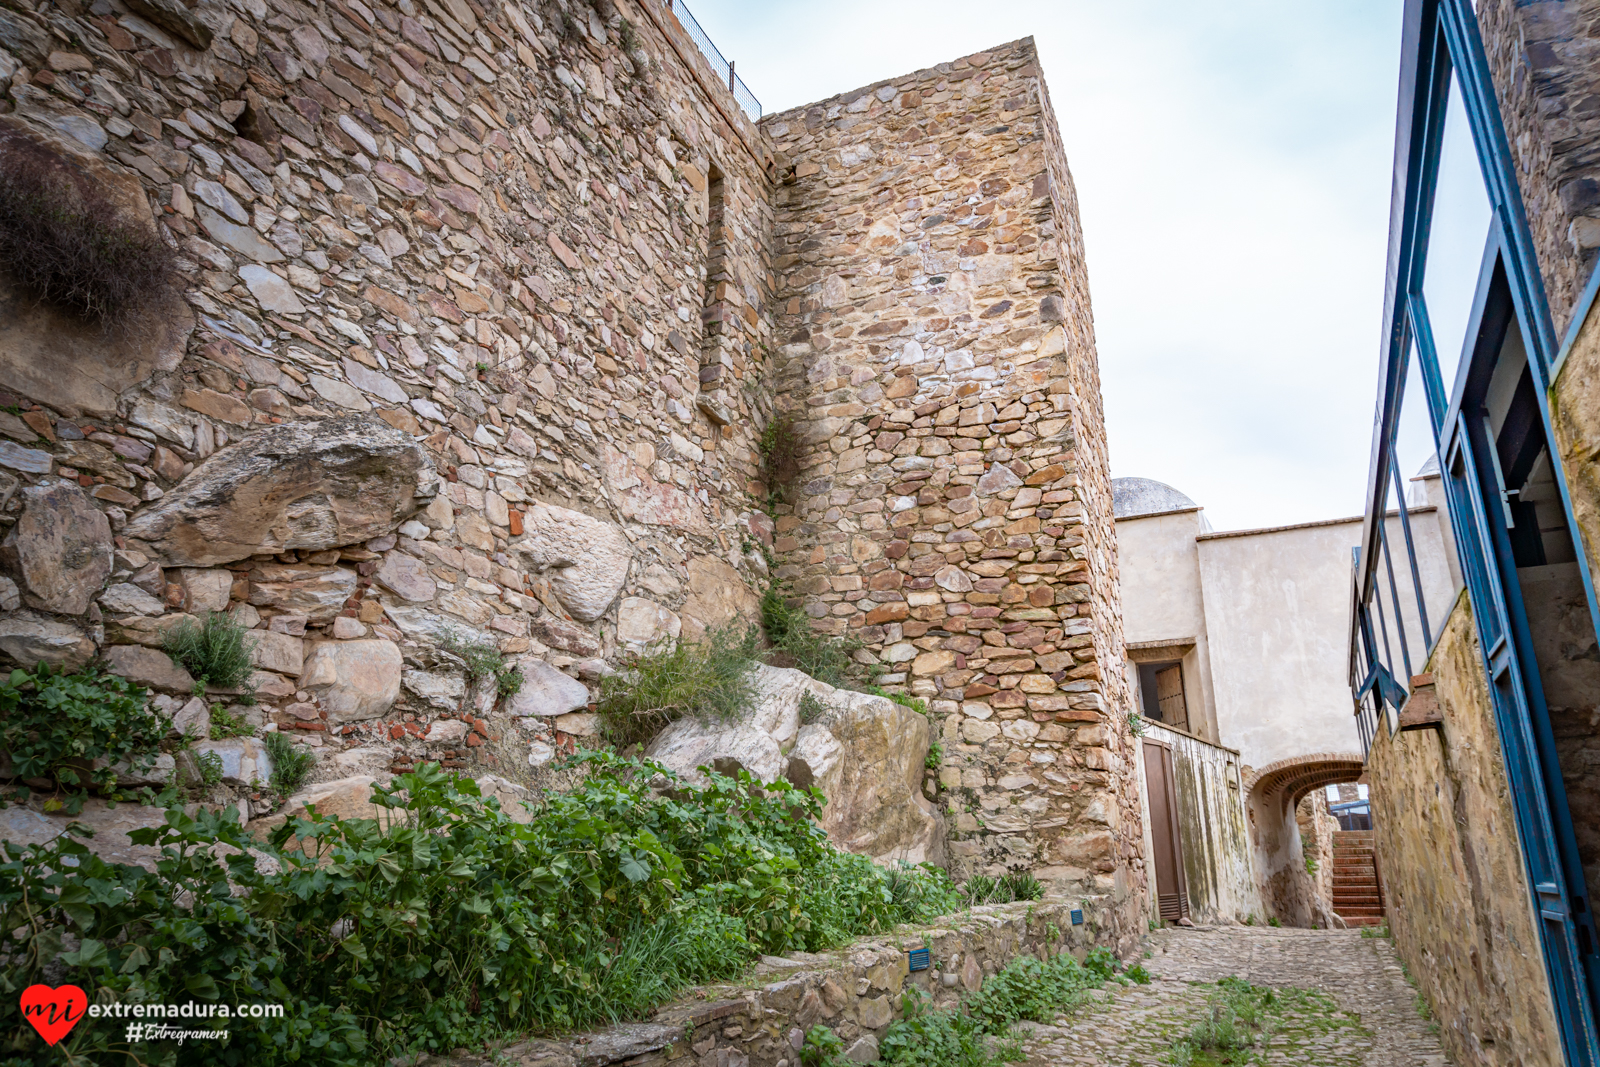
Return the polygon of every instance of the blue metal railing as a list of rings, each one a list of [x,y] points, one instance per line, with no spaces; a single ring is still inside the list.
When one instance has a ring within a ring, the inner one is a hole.
[[[762,105],[737,74],[733,63],[723,56],[688,9],[681,0],[664,0],[665,6],[675,17],[706,58],[717,75],[725,82],[739,104],[753,120],[759,121],[762,116]]]

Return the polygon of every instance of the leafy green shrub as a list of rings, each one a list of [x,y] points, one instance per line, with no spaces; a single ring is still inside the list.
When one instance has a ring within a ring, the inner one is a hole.
[[[47,146],[16,129],[0,130],[0,260],[19,284],[37,297],[81,318],[109,328],[125,321],[132,313],[173,288],[175,255],[154,228],[127,221],[109,196],[77,167]]]
[[[440,647],[463,660],[469,681],[475,682],[490,676],[494,678],[498,695],[503,698],[518,693],[524,681],[520,668],[511,665],[504,654],[492,643],[464,636],[452,631],[440,642]]]
[[[283,732],[274,731],[263,735],[263,743],[272,762],[271,789],[282,797],[292,796],[299,790],[315,761],[315,754],[309,749],[298,748]]]
[[[733,626],[710,631],[704,644],[681,641],[625,658],[622,671],[602,678],[597,708],[606,739],[619,747],[649,740],[669,723],[685,716],[725,720],[736,716],[754,695],[748,675],[758,648],[759,634],[753,626],[741,632]]]
[[[124,999],[152,1001],[283,1002],[286,1018],[236,1023],[216,1063],[270,1067],[298,1061],[344,1067],[384,1063],[403,1052],[448,1052],[505,1032],[550,1031],[634,1017],[691,984],[731,978],[758,954],[824,949],[854,936],[936,917],[958,902],[943,872],[921,867],[891,871],[833,848],[816,822],[822,802],[817,793],[713,774],[704,788],[687,787],[658,765],[587,753],[588,777],[572,793],[546,795],[528,823],[515,822],[469,780],[427,764],[374,792],[374,803],[392,812],[386,822],[309,815],[278,828],[270,848],[282,870],[262,872],[247,853],[225,856],[213,846],[254,847],[233,816],[167,810],[163,827],[134,832],[134,842],[162,849],[157,871],[107,865],[67,835],[43,846],[5,846],[0,867],[0,930],[13,931],[0,977],[0,1058],[13,1053],[29,1065],[72,1061],[43,1046],[19,1014],[17,992],[46,977]],[[77,1026],[59,1048],[84,1063],[125,1063],[121,1028]]]
[[[934,741],[931,745],[924,761],[925,769],[932,770],[937,770],[941,766],[943,754],[942,745],[939,741]]]
[[[198,621],[186,620],[168,630],[161,647],[176,664],[188,671],[195,680],[197,691],[203,692],[205,687],[232,688],[243,687],[253,672],[251,657],[257,641],[247,636],[248,631],[230,615],[222,612],[207,612]]]
[[[150,711],[144,690],[119,677],[102,673],[96,666],[77,674],[59,673],[41,661],[32,672],[15,669],[0,683],[0,746],[8,750],[17,778],[51,778],[65,787],[111,790],[118,777],[113,765],[126,759],[142,770],[151,762],[171,724]],[[105,761],[97,770],[95,761]]]
[[[804,611],[790,604],[784,595],[782,582],[769,585],[762,598],[761,607],[762,626],[773,649],[793,659],[793,666],[830,686],[863,691],[872,668],[855,661],[854,653],[865,646],[854,637],[841,639],[816,631]]]

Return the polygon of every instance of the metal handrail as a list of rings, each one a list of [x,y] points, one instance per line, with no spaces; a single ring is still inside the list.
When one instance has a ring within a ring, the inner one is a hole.
[[[719,77],[725,80],[728,88],[740,105],[753,120],[759,121],[762,116],[762,105],[737,74],[734,63],[723,56],[688,9],[681,0],[664,0],[665,7],[676,16],[680,24],[695,43]]]

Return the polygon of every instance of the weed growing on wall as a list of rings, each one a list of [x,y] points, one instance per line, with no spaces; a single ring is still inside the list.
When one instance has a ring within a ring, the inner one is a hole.
[[[263,742],[273,767],[270,786],[279,796],[289,797],[298,791],[315,762],[315,755],[311,750],[297,747],[283,733],[275,731],[263,735]]]
[[[703,643],[679,641],[624,658],[621,671],[602,679],[597,707],[606,739],[619,747],[648,741],[673,720],[688,716],[711,720],[727,720],[737,715],[752,700],[753,690],[748,676],[759,650],[760,634],[753,626],[743,630],[732,626],[711,631]]]
[[[205,687],[230,688],[243,687],[253,672],[251,657],[257,642],[242,625],[229,614],[218,612],[207,612],[198,621],[188,619],[169,629],[161,646],[174,663],[184,668],[195,679],[197,695],[203,695]]]
[[[439,647],[463,661],[468,679],[474,683],[490,677],[494,679],[497,694],[502,698],[516,694],[521,689],[524,679],[520,669],[509,662],[507,658],[494,644],[450,631],[439,641]]]
[[[790,412],[774,413],[762,431],[756,445],[761,459],[762,479],[768,490],[769,502],[791,501],[794,485],[800,474],[800,454],[802,443],[795,416]]]
[[[124,221],[117,206],[68,159],[43,143],[15,129],[0,131],[0,263],[20,286],[40,300],[109,329],[172,287],[175,256],[154,230]]]
[[[9,936],[0,982],[0,1060],[29,1065],[124,1062],[123,1028],[79,1026],[56,1049],[45,1048],[19,1014],[18,993],[35,982],[69,983],[126,1001],[283,1002],[285,1018],[232,1024],[227,1062],[262,1067],[291,1063],[367,1067],[406,1053],[445,1053],[501,1034],[568,1029],[639,1016],[692,984],[732,978],[760,954],[822,950],[856,936],[947,914],[961,902],[943,871],[925,867],[889,869],[834,849],[817,823],[820,794],[713,774],[704,788],[688,786],[658,765],[585,753],[586,779],[570,793],[546,795],[524,825],[481,797],[475,783],[427,764],[375,791],[373,802],[391,813],[383,822],[309,815],[280,827],[267,850],[280,868],[260,869],[233,811],[190,815],[171,807],[162,826],[133,832],[133,841],[163,851],[158,871],[109,865],[67,834],[45,845],[0,847],[0,926]]]
[[[807,613],[787,601],[781,583],[772,583],[765,592],[761,604],[762,627],[773,650],[787,658],[792,666],[833,687],[864,691],[873,668],[855,661],[854,654],[864,647],[859,640],[852,638],[841,639],[813,630]]]
[[[74,813],[81,809],[86,789],[113,790],[118,779],[113,765],[126,760],[142,770],[149,766],[171,724],[149,710],[144,690],[117,676],[102,674],[96,667],[77,674],[59,673],[42,661],[31,672],[17,669],[0,681],[0,747],[8,751],[15,776],[21,779],[49,779],[70,792],[65,800],[52,802]]]

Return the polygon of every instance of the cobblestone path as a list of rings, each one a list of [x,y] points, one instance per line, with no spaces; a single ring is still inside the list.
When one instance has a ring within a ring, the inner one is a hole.
[[[1417,1014],[1414,996],[1388,940],[1360,937],[1358,932],[1223,926],[1158,931],[1150,936],[1151,958],[1142,961],[1154,979],[1150,985],[1115,988],[1075,1013],[1058,1018],[1054,1026],[1026,1025],[1027,1067],[1078,1065],[1098,1067],[1162,1067],[1172,1046],[1202,1016],[1216,981],[1232,974],[1260,987],[1317,989],[1331,996],[1340,1011],[1289,1012],[1263,1055],[1247,1062],[1286,1067],[1441,1067],[1449,1063],[1427,1021]]]

